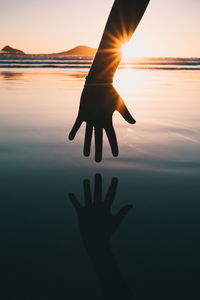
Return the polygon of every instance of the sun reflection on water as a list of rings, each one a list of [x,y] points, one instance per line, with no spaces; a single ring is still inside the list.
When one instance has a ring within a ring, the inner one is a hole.
[[[142,87],[144,83],[144,73],[142,72],[134,72],[132,69],[128,68],[123,68],[125,69],[121,69],[120,72],[116,72],[115,76],[114,77],[113,83],[116,89],[121,89],[121,88],[125,89],[127,93],[132,92],[137,86],[137,89]]]

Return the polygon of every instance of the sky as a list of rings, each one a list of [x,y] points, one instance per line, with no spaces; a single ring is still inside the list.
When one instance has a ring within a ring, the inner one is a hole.
[[[27,53],[47,53],[64,51],[79,45],[86,45],[97,48],[107,19],[111,8],[114,1],[112,0],[46,0],[0,0],[0,49],[7,45],[22,50]],[[140,57],[150,57],[154,56],[161,57],[200,57],[200,0],[150,0],[150,3],[138,27],[129,44],[132,55]]]

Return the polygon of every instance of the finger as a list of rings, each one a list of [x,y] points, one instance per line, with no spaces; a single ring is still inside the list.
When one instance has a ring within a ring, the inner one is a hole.
[[[73,193],[69,193],[69,197],[76,211],[79,212],[79,210],[82,206],[77,199]]]
[[[95,127],[95,160],[96,162],[100,162],[102,159],[102,141],[103,129],[99,127]]]
[[[100,174],[95,174],[95,179],[94,194],[94,202],[95,204],[99,204],[101,202],[102,198],[102,179]]]
[[[88,181],[87,179],[83,181],[84,188],[84,192],[85,206],[87,206],[87,207],[92,205],[92,199],[91,195],[90,184],[89,179]]]
[[[123,117],[127,122],[132,124],[136,123],[135,119],[134,119],[128,110],[124,103],[120,105],[118,109],[118,110]]]
[[[71,131],[69,134],[69,140],[73,140],[75,136],[83,121],[79,120],[81,119],[77,117],[77,118]]]
[[[120,210],[115,216],[116,228],[120,225],[123,220],[133,206],[129,204],[127,205],[120,209]]]
[[[119,153],[117,141],[115,131],[112,125],[109,125],[111,126],[105,128],[105,129],[110,145],[113,156],[118,156]]]
[[[112,180],[106,195],[105,198],[104,202],[108,205],[109,209],[111,207],[112,203],[113,203],[117,188],[118,182],[118,178],[112,178]]]
[[[93,128],[92,125],[88,124],[86,124],[85,137],[84,147],[84,151],[83,151],[85,156],[89,156],[90,152],[91,143],[92,137],[92,132]]]

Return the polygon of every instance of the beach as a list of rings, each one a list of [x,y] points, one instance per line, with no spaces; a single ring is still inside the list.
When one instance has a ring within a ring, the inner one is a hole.
[[[133,125],[126,123],[119,113],[115,112],[113,117],[119,146],[119,157],[113,157],[105,134],[103,145],[103,159],[101,163],[94,162],[94,141],[92,141],[92,151],[89,157],[83,157],[83,149],[85,125],[83,124],[73,142],[68,140],[68,135],[77,115],[81,93],[91,61],[86,59],[76,61],[70,60],[61,66],[57,62],[32,61],[32,67],[27,67],[23,61],[19,66],[15,61],[0,63],[0,174],[1,206],[0,215],[2,247],[0,251],[3,278],[1,293],[10,297],[5,299],[102,299],[101,290],[92,264],[82,242],[75,211],[68,197],[72,191],[83,204],[83,180],[88,177],[93,191],[95,173],[101,173],[103,182],[104,196],[112,178],[117,177],[119,182],[112,212],[116,213],[123,205],[131,203],[133,207],[111,240],[112,250],[127,284],[137,300],[148,299],[198,299],[199,292],[197,275],[200,267],[199,250],[199,238],[200,222],[199,218],[200,168],[200,76],[199,60],[182,61],[178,60],[131,62],[127,62],[120,66],[114,79],[114,86],[125,102],[137,123]]]

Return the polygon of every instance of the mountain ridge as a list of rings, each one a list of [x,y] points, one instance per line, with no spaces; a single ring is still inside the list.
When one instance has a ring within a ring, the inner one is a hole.
[[[16,49],[7,45],[8,46],[3,47],[0,52],[1,55],[17,55],[22,56],[20,55],[42,56],[48,56],[46,57],[53,56],[63,57],[68,56],[94,56],[97,50],[98,49],[87,46],[83,45],[79,45],[75,47],[65,51],[53,53],[43,54],[29,54],[22,51],[23,50]]]

